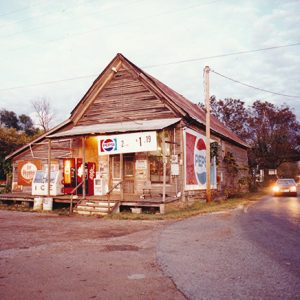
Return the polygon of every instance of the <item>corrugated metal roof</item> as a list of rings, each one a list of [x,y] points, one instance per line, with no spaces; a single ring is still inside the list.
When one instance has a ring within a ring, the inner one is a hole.
[[[141,73],[153,84],[161,91],[175,104],[187,113],[191,118],[205,126],[206,124],[206,120],[205,111],[196,104],[192,102],[166,85],[144,71],[138,67],[121,54],[117,54],[124,59]],[[245,147],[249,147],[249,145],[240,138],[224,124],[211,114],[211,129],[223,136],[228,138],[233,141]]]
[[[158,80],[147,74],[148,77],[150,77],[157,87],[158,87],[171,98],[172,101],[189,114],[190,117],[206,126],[206,115],[205,111],[196,104],[193,103],[164,84]],[[224,124],[211,114],[210,120],[211,124],[211,129],[220,134],[246,147],[250,146],[240,138]]]
[[[82,126],[76,126],[69,130],[46,136],[50,138],[65,137],[81,135],[100,134],[112,133],[133,132],[138,131],[157,130],[165,128],[178,122],[182,119],[180,118],[171,118],[167,119],[142,120],[129,121],[116,123],[97,124]]]

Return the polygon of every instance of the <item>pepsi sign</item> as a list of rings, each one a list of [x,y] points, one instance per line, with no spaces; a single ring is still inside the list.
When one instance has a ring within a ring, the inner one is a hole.
[[[200,185],[204,185],[206,182],[206,146],[204,141],[201,137],[196,140],[194,152],[194,169],[197,182]]]
[[[206,142],[205,144],[206,137],[203,135],[191,129],[187,128],[186,127],[184,136],[185,154],[185,186],[186,190],[191,190],[206,189]],[[214,179],[216,171],[215,160],[213,160],[211,166],[211,182],[214,186]]]
[[[106,139],[100,140],[100,152],[108,152],[117,151],[117,140],[115,139],[108,138]]]
[[[149,131],[145,132],[139,132],[123,134],[106,136],[98,136],[98,154],[101,155],[115,154],[126,153],[145,152],[150,151],[157,151],[157,135],[155,131]]]

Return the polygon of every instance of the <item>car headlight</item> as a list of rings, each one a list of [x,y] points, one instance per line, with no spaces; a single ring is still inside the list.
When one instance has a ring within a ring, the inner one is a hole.
[[[290,192],[296,192],[297,188],[296,190],[296,186],[292,186],[291,188],[290,186]]]
[[[273,188],[273,192],[279,192],[279,187],[277,186],[273,186],[272,190]]]

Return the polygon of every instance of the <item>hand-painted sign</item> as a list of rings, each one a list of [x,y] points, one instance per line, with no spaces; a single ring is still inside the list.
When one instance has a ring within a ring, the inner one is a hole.
[[[189,129],[185,129],[185,136],[184,134],[185,142],[185,186],[187,190],[206,189],[206,150],[205,137],[199,133],[193,130]],[[213,158],[211,165],[211,184],[214,188],[216,180],[215,178],[216,170],[215,161]]]
[[[39,170],[42,168],[42,164],[40,160],[31,160],[29,161],[18,161],[18,185],[28,186],[31,185],[33,178],[37,170]]]
[[[138,152],[151,151],[157,151],[157,139],[155,130],[150,132],[142,132],[125,134],[106,136],[98,136],[98,154],[101,155],[113,154],[126,153]]]

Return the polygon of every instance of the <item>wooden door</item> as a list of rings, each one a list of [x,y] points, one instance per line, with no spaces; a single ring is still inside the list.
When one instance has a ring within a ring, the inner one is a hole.
[[[135,168],[135,159],[134,154],[124,154],[123,161],[123,190],[124,194],[134,194],[134,188]]]

